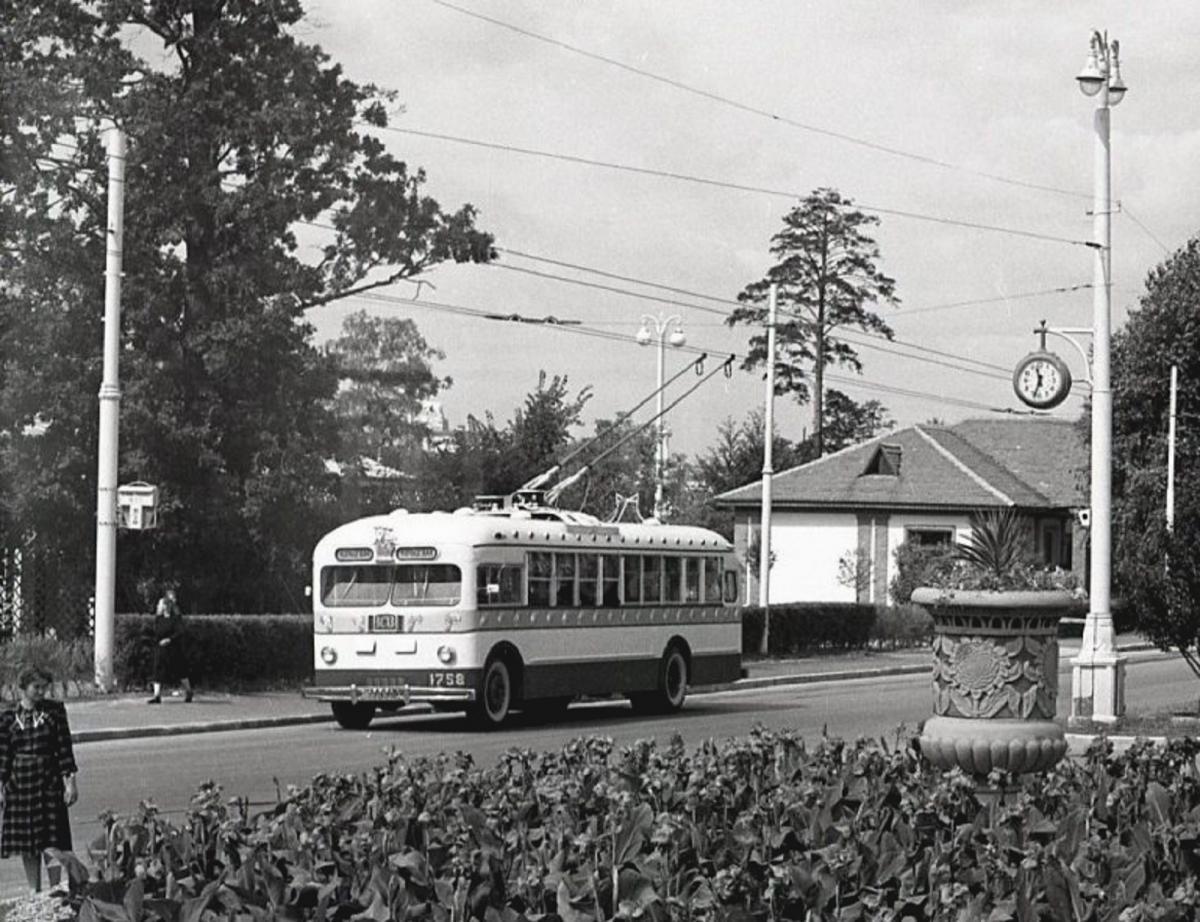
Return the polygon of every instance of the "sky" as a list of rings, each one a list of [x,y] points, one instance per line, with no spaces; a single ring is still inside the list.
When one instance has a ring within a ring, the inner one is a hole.
[[[1011,368],[1037,344],[1033,327],[1090,328],[1093,299],[1092,217],[1095,106],[1076,87],[1092,28],[1118,40],[1128,94],[1112,112],[1113,216],[1113,326],[1118,329],[1135,306],[1148,272],[1195,233],[1200,206],[1200,85],[1194,51],[1200,44],[1200,3],[981,2],[929,0],[919,3],[676,0],[551,3],[526,0],[309,0],[299,36],[322,47],[350,78],[396,92],[391,130],[376,133],[396,156],[427,172],[426,191],[450,211],[469,201],[502,252],[496,266],[438,266],[426,286],[394,285],[381,300],[350,299],[311,313],[319,341],[334,336],[351,310],[412,319],[430,344],[445,353],[434,369],[454,382],[440,397],[452,427],[488,412],[506,422],[544,372],[593,389],[586,422],[627,411],[655,391],[657,346],[639,347],[634,338],[645,317],[680,318],[688,345],[716,357],[745,351],[750,329],[721,323],[740,289],[766,274],[770,239],[799,198],[818,187],[833,187],[862,207],[882,209],[874,235],[901,304],[879,309],[896,334],[890,345],[852,332],[864,371],[833,370],[831,384],[858,400],[879,399],[898,426],[1025,409],[1012,392]],[[670,412],[671,451],[696,455],[713,446],[722,420],[742,420],[765,400],[761,372],[714,376]],[[811,427],[811,410],[784,396],[776,401],[777,432],[797,440]],[[577,327],[485,320],[479,312],[578,321]],[[1078,379],[1087,377],[1082,361],[1070,344],[1050,340]],[[693,352],[666,347],[667,378],[696,358]],[[1078,417],[1086,388],[1079,386],[1054,415]],[[668,403],[699,379],[688,373],[666,393]]]

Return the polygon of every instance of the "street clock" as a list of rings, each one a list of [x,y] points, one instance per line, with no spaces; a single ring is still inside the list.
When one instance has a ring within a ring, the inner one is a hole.
[[[1032,408],[1044,410],[1050,409],[1062,403],[1070,393],[1072,378],[1068,366],[1058,355],[1046,349],[1045,341],[1047,330],[1044,320],[1041,327],[1034,332],[1040,335],[1040,345],[1038,349],[1028,354],[1017,363],[1013,375],[1013,388],[1019,399]]]

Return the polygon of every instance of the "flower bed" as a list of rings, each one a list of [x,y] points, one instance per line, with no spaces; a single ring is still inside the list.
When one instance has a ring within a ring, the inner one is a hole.
[[[131,818],[106,817],[107,833],[94,845],[95,880],[67,855],[75,902],[83,920],[220,919],[401,919],[576,922],[622,919],[743,921],[799,919],[1191,919],[1199,906],[1200,786],[1196,742],[1177,742],[1164,749],[1140,744],[1119,757],[1097,745],[1084,760],[1065,762],[1048,775],[1020,782],[1001,800],[978,797],[966,776],[926,770],[909,743],[821,741],[811,748],[795,733],[757,730],[747,737],[687,750],[678,738],[663,749],[646,740],[619,751],[607,738],[578,739],[553,754],[511,750],[491,769],[478,769],[464,753],[408,762],[399,755],[364,775],[322,775],[257,816],[210,785],[196,794],[184,827],[174,828],[148,806]]]

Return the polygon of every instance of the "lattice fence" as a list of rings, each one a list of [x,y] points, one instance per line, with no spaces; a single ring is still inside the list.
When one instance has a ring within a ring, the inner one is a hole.
[[[87,635],[92,629],[92,582],[88,577],[90,566],[54,550],[45,550],[29,542],[0,546],[0,639],[7,639],[16,634],[53,634],[63,639]]]

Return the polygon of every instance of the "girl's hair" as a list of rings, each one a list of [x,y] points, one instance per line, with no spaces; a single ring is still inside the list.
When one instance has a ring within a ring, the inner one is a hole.
[[[39,666],[27,666],[21,670],[18,676],[18,684],[20,688],[25,688],[34,682],[48,684],[53,683],[53,677],[49,671],[43,667]]]

